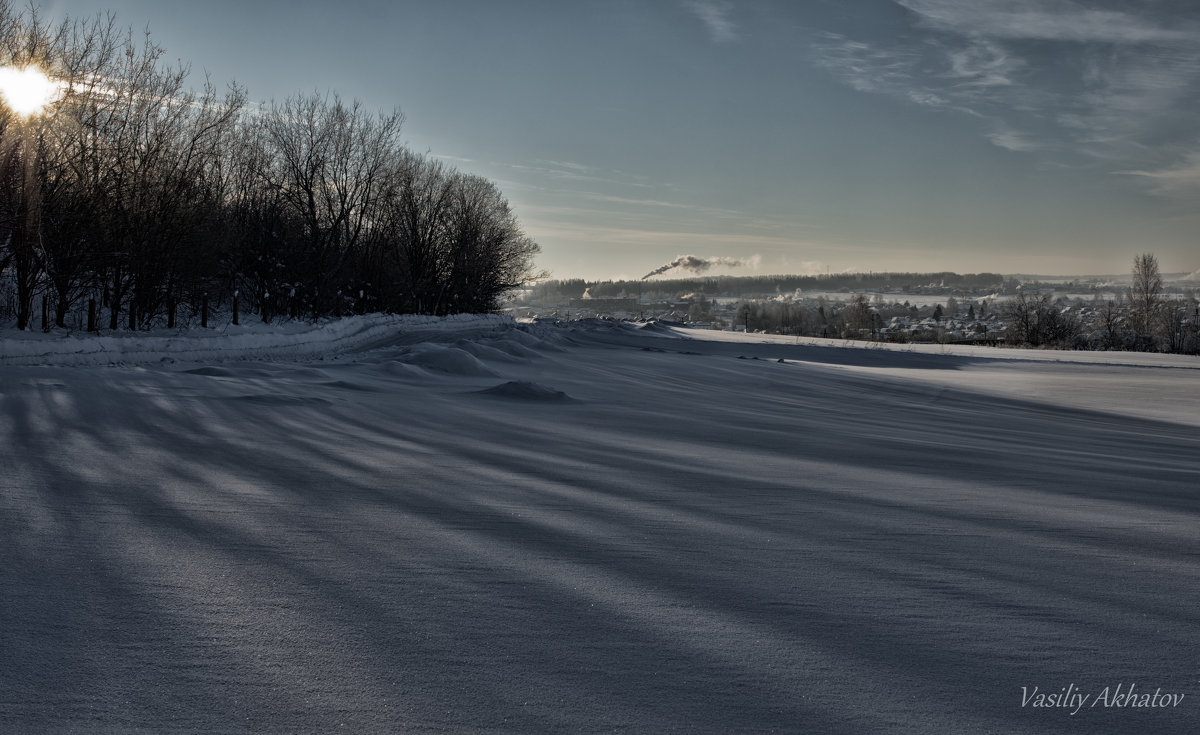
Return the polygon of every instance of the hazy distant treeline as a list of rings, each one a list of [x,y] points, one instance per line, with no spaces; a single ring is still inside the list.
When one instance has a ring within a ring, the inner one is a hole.
[[[753,299],[740,302],[734,322],[749,329],[788,334],[859,339],[996,342],[1002,341],[1012,345],[1066,349],[1129,350],[1200,354],[1200,304],[1194,294],[1167,295],[1156,256],[1146,253],[1134,257],[1130,285],[1110,299],[1068,299],[1042,284],[1004,281],[1004,289],[1013,291],[1010,297],[991,305],[990,299],[958,299],[949,295],[942,304],[920,307],[855,294],[846,301],[775,299]],[[710,318],[708,301],[702,296],[691,300],[689,317],[704,320]],[[884,329],[896,317],[927,321],[905,329]]]
[[[1134,350],[1200,354],[1200,304],[1195,293],[1166,293],[1157,258],[1148,252],[1134,257],[1130,285],[1103,299],[1099,290],[1089,299],[1068,299],[1060,293],[1063,285],[1018,280],[991,273],[866,273],[813,276],[723,276],[683,279],[591,282],[579,279],[545,281],[536,286],[529,295],[543,304],[578,298],[586,291],[592,298],[641,298],[643,302],[661,299],[672,302],[684,301],[687,320],[724,326],[734,323],[748,330],[802,336],[895,341],[953,341],[1071,349]],[[946,295],[943,303],[919,306],[885,299],[883,291],[925,290]],[[719,309],[708,296],[739,297],[735,311]],[[826,297],[824,293],[846,290],[845,296]],[[962,303],[948,291],[963,291]]]
[[[723,294],[736,297],[745,294],[757,295],[770,292],[787,293],[800,289],[804,291],[849,289],[856,290],[907,289],[933,285],[965,289],[1004,288],[1006,283],[1004,276],[995,273],[961,274],[946,272],[924,273],[878,273],[872,272],[817,275],[716,276],[649,281],[645,280],[591,281],[580,279],[551,280],[539,285],[537,289],[550,293],[558,293],[567,298],[579,298],[586,289],[593,298],[612,298],[657,292]],[[1017,281],[1009,281],[1014,288]]]
[[[59,100],[30,120],[0,107],[0,273],[13,291],[18,327],[27,327],[38,301],[45,299],[60,326],[68,313],[95,299],[112,329],[123,323],[134,329],[174,319],[176,309],[194,313],[203,302],[229,304],[238,293],[242,310],[255,310],[265,319],[281,315],[316,317],[352,311],[444,313],[494,310],[502,293],[530,278],[537,246],[522,230],[504,197],[491,181],[460,172],[405,148],[400,142],[401,114],[373,114],[331,95],[299,95],[261,109],[248,106],[246,91],[235,86],[222,93],[207,82],[198,92],[187,86],[188,69],[163,63],[163,48],[118,28],[110,17],[48,25],[32,10],[17,11],[0,0],[0,64],[11,66],[37,65],[65,86]]]

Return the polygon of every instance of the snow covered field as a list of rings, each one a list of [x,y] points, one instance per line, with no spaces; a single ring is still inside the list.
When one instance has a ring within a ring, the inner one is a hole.
[[[187,336],[0,340],[0,732],[996,732],[1196,732],[1200,727],[1200,360],[1184,357],[903,346],[891,348],[600,322],[521,326],[500,318],[440,320],[369,317],[312,328]]]

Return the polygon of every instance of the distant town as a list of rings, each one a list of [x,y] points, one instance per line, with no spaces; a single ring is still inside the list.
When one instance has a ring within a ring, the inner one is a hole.
[[[1200,328],[1200,282],[1195,274],[1165,274],[1155,283],[1136,286],[1137,274],[1087,277],[1017,276],[943,273],[865,273],[807,276],[699,277],[652,281],[585,281],[580,279],[548,281],[516,293],[506,309],[515,316],[571,320],[589,318],[676,321],[700,328],[878,341],[1045,346],[1079,349],[1128,349],[1196,353]]]

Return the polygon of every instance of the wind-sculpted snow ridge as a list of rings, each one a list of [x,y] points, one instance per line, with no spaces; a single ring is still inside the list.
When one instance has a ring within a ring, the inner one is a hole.
[[[411,346],[397,359],[429,370],[452,375],[498,377],[498,374],[486,366],[482,361],[466,350],[457,347],[428,342]]]
[[[281,325],[252,324],[204,330],[197,329],[172,333],[119,333],[108,335],[34,335],[18,333],[0,338],[0,365],[90,366],[116,364],[150,364],[168,360],[195,362],[242,360],[312,359],[385,345],[399,335],[421,335],[509,328],[514,324],[510,317],[495,315],[453,315],[444,317],[374,314],[348,317],[318,323],[292,322]]]

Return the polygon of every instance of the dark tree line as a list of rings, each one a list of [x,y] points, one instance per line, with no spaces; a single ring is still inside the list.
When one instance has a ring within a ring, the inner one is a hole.
[[[1084,346],[1082,325],[1077,315],[1066,310],[1056,302],[1050,293],[1032,293],[1022,290],[1004,306],[1003,313],[1007,321],[1007,341],[1015,345],[1048,346],[1063,348],[1078,348]]]
[[[919,318],[923,313],[918,307],[897,303],[872,303],[864,294],[855,294],[847,302],[832,301],[822,296],[812,300],[799,301],[789,300],[752,300],[740,302],[733,322],[751,331],[762,331],[791,335],[854,339],[879,339],[879,331],[893,316]],[[926,314],[937,314],[934,310],[926,309]]]
[[[61,87],[58,97],[39,114],[25,117],[0,104],[0,282],[10,289],[18,328],[29,328],[39,298],[60,327],[68,314],[94,302],[110,328],[175,324],[176,314],[193,315],[205,306],[234,305],[263,317],[317,317],[367,311],[441,313],[495,311],[505,292],[531,279],[537,246],[522,230],[507,202],[492,181],[459,172],[401,145],[402,114],[373,114],[334,95],[302,94],[262,107],[249,107],[245,90],[235,85],[223,93],[207,81],[197,90],[188,86],[189,68],[165,64],[163,48],[116,25],[112,16],[48,25],[33,7],[20,12],[0,0],[0,66],[40,68]]]

